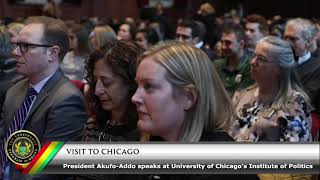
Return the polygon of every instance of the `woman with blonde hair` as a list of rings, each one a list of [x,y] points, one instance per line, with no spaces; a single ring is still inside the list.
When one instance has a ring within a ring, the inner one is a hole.
[[[118,39],[116,38],[116,34],[115,32],[110,26],[106,25],[107,26],[99,26],[95,27],[90,36],[90,43],[92,50],[98,50],[105,46],[107,42],[108,41],[112,41]]]
[[[190,44],[173,42],[165,42],[154,46],[144,53],[140,59],[135,79],[138,85],[137,89],[131,100],[136,104],[139,118],[137,125],[142,135],[141,140],[148,141],[161,140],[175,142],[223,141],[234,141],[226,132],[229,126],[229,122],[233,114],[233,110],[231,101],[213,65],[207,55],[201,50]],[[219,175],[215,174],[205,175],[186,175],[148,175],[147,179],[187,180],[191,180],[228,179],[237,179],[242,177],[246,179],[257,179],[256,175]],[[146,138],[147,135],[151,135],[150,139]]]
[[[131,100],[136,104],[139,116],[138,127],[141,131],[151,135],[159,137],[167,141],[178,141],[193,142],[213,140],[232,140],[225,131],[229,124],[233,111],[231,102],[213,65],[205,53],[189,44],[172,42],[167,42],[154,46],[143,54],[140,60],[136,75],[136,80],[138,84],[138,88]]]
[[[311,122],[309,98],[299,85],[296,76],[294,72],[295,64],[293,52],[289,43],[277,37],[268,36],[258,41],[251,63],[251,76],[256,81],[256,85],[235,93],[233,101],[236,106],[236,112],[238,117],[233,124],[231,130],[231,135],[238,141],[279,141],[302,142],[311,142]]]

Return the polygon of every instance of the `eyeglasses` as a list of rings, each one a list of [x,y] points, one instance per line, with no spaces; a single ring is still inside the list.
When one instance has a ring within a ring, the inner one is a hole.
[[[300,39],[298,37],[290,36],[286,36],[283,38],[287,41],[294,43],[298,41]]]
[[[176,39],[179,39],[180,37],[185,40],[191,38],[190,36],[182,34],[176,34]]]
[[[221,40],[221,44],[224,44],[226,46],[230,46],[232,43],[232,41],[228,40]]]
[[[262,55],[259,55],[254,53],[252,59],[254,59],[254,57],[259,65],[273,62],[275,61],[270,61],[267,59],[268,58]]]
[[[136,38],[136,41],[141,42],[143,42],[145,40],[141,38]]]
[[[22,53],[26,53],[29,49],[30,46],[34,46],[45,47],[52,47],[52,45],[48,45],[36,44],[21,42],[11,42],[14,50],[15,49],[19,46],[20,50]]]

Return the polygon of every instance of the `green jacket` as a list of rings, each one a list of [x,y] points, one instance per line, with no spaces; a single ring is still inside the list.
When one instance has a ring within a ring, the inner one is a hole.
[[[224,84],[226,89],[229,93],[230,96],[232,96],[236,90],[241,90],[251,85],[255,82],[251,77],[250,72],[250,63],[252,55],[253,54],[249,52],[247,50],[241,58],[239,63],[234,71],[230,71],[227,67],[228,67],[228,59],[218,59],[214,61],[214,64],[221,79]]]

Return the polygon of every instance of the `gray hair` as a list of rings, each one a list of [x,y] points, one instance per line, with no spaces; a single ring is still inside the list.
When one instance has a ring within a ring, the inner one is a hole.
[[[294,18],[296,19],[292,19],[288,21],[287,21],[285,29],[287,29],[289,27],[293,27],[295,29],[300,31],[302,36],[305,40],[310,40],[314,37],[316,32],[316,28],[314,24],[310,21],[306,19],[300,18]]]
[[[258,43],[266,43],[270,47],[268,53],[268,57],[275,61],[279,64],[281,73],[280,74],[279,82],[280,88],[273,104],[276,108],[285,108],[288,100],[290,96],[290,91],[294,90],[298,91],[306,102],[309,104],[309,99],[307,95],[304,91],[299,85],[299,81],[295,72],[295,64],[293,52],[292,48],[288,42],[277,37],[273,36],[267,36],[258,41]]]

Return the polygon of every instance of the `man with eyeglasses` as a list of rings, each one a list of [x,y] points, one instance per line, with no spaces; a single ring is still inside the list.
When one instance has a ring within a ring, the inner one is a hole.
[[[198,21],[194,21],[190,19],[183,19],[182,21],[178,23],[178,25],[176,29],[176,40],[179,42],[184,42],[193,44],[196,47],[202,50],[207,54],[211,61],[215,61],[215,55],[214,51],[204,44],[203,37],[204,37],[206,33],[206,29],[204,24]]]
[[[311,102],[315,109],[314,111],[320,120],[320,105],[319,101],[320,93],[320,63],[319,59],[312,57],[311,50],[313,46],[313,42],[315,39],[315,31],[314,29],[315,27],[310,20],[300,18],[296,18],[288,21],[285,27],[284,37],[291,45],[297,58],[296,60],[297,64],[296,69],[297,74],[299,77],[303,87],[307,93],[309,97]],[[316,123],[319,127],[320,122],[313,122],[314,126]],[[318,138],[320,139],[320,135]]]
[[[26,25],[21,31],[17,39],[17,42],[13,42],[14,47],[13,54],[17,61],[16,68],[17,72],[26,77],[8,90],[4,105],[4,109],[0,123],[0,130],[4,133],[0,133],[0,149],[1,157],[0,165],[4,180],[11,179],[66,179],[66,176],[50,175],[24,175],[16,169],[14,164],[8,160],[4,154],[4,145],[9,136],[13,133],[19,130],[28,130],[35,134],[39,139],[42,146],[47,142],[54,141],[69,141],[80,140],[83,134],[86,118],[85,106],[83,97],[80,91],[74,86],[70,82],[63,74],[59,67],[62,60],[68,49],[69,43],[67,31],[65,26],[62,21],[46,17],[34,17],[27,19]]]
[[[231,97],[232,97],[235,91],[243,89],[253,84],[254,82],[250,75],[250,61],[252,56],[252,52],[245,50],[245,35],[243,30],[241,27],[230,25],[225,27],[222,34],[221,40],[222,48],[221,46],[222,54],[223,58],[215,60],[214,64],[220,77],[224,84],[226,89]]]

